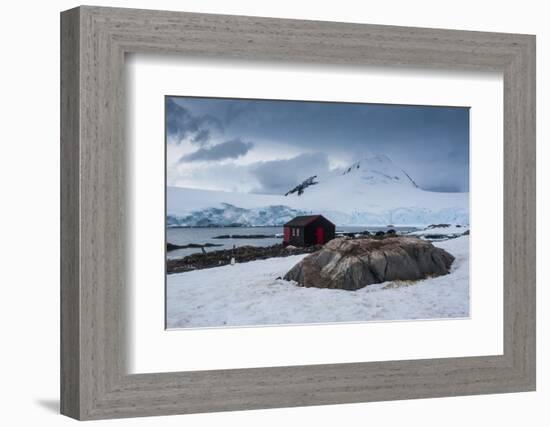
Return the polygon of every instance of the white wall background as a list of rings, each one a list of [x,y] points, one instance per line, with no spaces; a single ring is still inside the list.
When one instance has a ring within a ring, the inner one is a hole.
[[[59,11],[79,5],[74,1],[48,1],[4,2],[2,9],[2,61],[0,65],[0,186],[0,312],[2,328],[0,358],[3,371],[0,377],[1,424],[13,426],[20,425],[63,426],[73,422],[58,414],[59,301]],[[240,0],[134,1],[94,1],[98,5],[325,20],[537,34],[538,76],[538,246],[538,392],[527,393],[314,407],[108,421],[110,425],[125,426],[168,425],[207,426],[227,425],[252,426],[269,426],[314,424],[318,426],[354,425],[461,426],[481,423],[502,426],[546,426],[550,417],[550,373],[547,362],[550,339],[547,326],[550,321],[550,292],[544,288],[550,277],[543,265],[549,255],[548,228],[543,219],[548,216],[548,182],[550,175],[545,160],[550,161],[548,144],[549,126],[542,120],[550,115],[548,77],[550,73],[550,29],[544,2],[535,0],[511,1],[474,1],[446,2],[425,0],[365,1],[340,0],[335,2],[285,0],[269,1]]]

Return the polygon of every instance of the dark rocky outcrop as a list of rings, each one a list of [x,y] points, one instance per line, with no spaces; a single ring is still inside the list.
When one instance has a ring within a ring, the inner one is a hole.
[[[273,238],[278,237],[274,234],[268,234],[270,235],[262,234],[253,234],[241,235],[237,234],[229,235],[231,234],[226,234],[224,235],[214,236],[213,239],[256,239],[269,238]]]
[[[343,236],[351,238],[355,238],[359,237],[370,236],[371,234],[372,233],[367,230],[355,232],[350,232],[336,231],[336,233],[335,233],[337,237],[341,237]]]
[[[319,250],[322,247],[318,245],[306,247],[284,246],[280,244],[265,247],[245,246],[241,246],[234,249],[220,250],[212,251],[205,253],[197,253],[178,259],[168,259],[166,265],[166,269],[168,274],[211,268],[230,264],[233,257],[237,263],[247,262],[251,261],[276,257],[283,257],[308,253],[312,253]]]
[[[203,244],[197,244],[193,243],[184,245],[179,245],[167,242],[167,250],[168,252],[179,249],[200,248],[213,247],[224,246],[220,244],[207,243]]]
[[[284,194],[287,196],[297,192],[297,195],[300,196],[303,194],[305,189],[310,186],[319,184],[315,180],[317,177],[317,175],[313,175],[315,176],[311,176],[298,185]]]
[[[448,273],[454,258],[451,254],[440,248],[435,247],[431,243],[415,237],[398,236],[381,239],[370,238],[354,239],[339,238],[332,240],[320,250],[306,257],[292,268],[284,277],[285,280],[293,280],[306,287],[330,288],[348,290],[356,290],[368,285],[387,281],[400,280],[416,280],[443,275]]]

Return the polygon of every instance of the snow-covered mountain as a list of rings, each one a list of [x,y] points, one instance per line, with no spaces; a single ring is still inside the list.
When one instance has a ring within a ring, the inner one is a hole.
[[[170,226],[197,226],[201,227],[206,226],[277,226],[289,221],[296,216],[307,214],[306,212],[290,208],[288,206],[278,205],[247,209],[227,203],[221,203],[216,207],[210,207],[193,211],[188,214],[179,215],[167,214],[167,224]]]
[[[243,193],[236,193],[168,187],[167,196],[168,225],[193,226],[226,226],[231,225],[254,226],[280,225],[297,215],[312,214],[322,214],[339,226],[350,225],[366,226],[385,225],[425,225],[437,223],[469,224],[469,193],[442,193],[422,190],[407,173],[396,165],[386,155],[377,155],[359,160],[340,173],[324,177],[316,175],[314,185],[303,185],[309,178],[284,195],[266,195]]]
[[[366,183],[370,185],[379,184],[396,184],[411,185],[417,188],[418,186],[406,172],[395,165],[387,155],[380,154],[372,157],[366,158],[354,163],[345,170],[343,175],[354,174],[359,177]]]

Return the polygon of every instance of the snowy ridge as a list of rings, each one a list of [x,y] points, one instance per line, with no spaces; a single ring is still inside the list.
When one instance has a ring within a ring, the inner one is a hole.
[[[305,215],[305,212],[280,205],[249,209],[241,208],[228,203],[221,203],[219,207],[213,207],[195,211],[183,216],[171,215],[167,215],[167,226],[192,226],[196,227],[217,226],[279,226],[289,221],[296,216]]]
[[[305,180],[301,183],[292,189],[285,193],[285,197],[296,192],[298,196],[302,195],[306,188],[312,185],[314,185],[318,184],[318,182],[314,180],[317,178],[317,175],[313,175]]]
[[[469,193],[444,193],[421,190],[407,173],[395,165],[387,156],[379,155],[357,161],[342,173],[318,178],[314,185],[299,186],[301,191],[289,192],[286,196],[202,190],[168,187],[167,196],[168,226],[226,226],[230,225],[251,226],[281,225],[297,215],[322,214],[338,226],[384,226],[390,224],[398,225],[423,226],[436,223],[469,224]]]
[[[424,236],[439,235],[449,237],[456,237],[464,235],[468,232],[469,234],[469,227],[458,224],[452,224],[454,225],[446,224],[438,224],[440,225],[431,226],[424,229],[408,233],[410,235],[424,237]]]
[[[380,184],[397,183],[405,185],[411,185],[416,188],[419,187],[410,176],[404,171],[395,165],[388,156],[381,154],[357,161],[347,168],[342,175],[353,174],[359,175],[362,180],[367,184],[372,185]]]

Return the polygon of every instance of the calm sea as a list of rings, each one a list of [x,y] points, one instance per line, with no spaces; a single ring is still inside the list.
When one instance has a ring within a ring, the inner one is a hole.
[[[241,246],[270,246],[275,244],[282,243],[282,239],[283,227],[224,227],[220,228],[167,228],[167,242],[178,245],[214,243],[223,245],[222,246],[205,248],[207,252]],[[366,230],[372,232],[388,230],[388,227],[367,227],[345,226],[336,228],[336,232],[358,232]],[[188,249],[180,249],[167,252],[167,259],[180,258],[195,253],[201,253],[201,248],[192,248]],[[213,238],[221,235],[271,235],[277,237],[261,238],[252,238],[240,239],[236,238],[222,239]],[[416,230],[414,227],[392,227],[399,233],[403,233]]]

